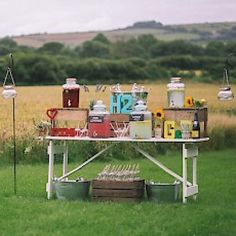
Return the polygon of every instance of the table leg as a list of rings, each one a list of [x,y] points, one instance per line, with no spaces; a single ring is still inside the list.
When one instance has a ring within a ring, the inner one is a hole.
[[[68,168],[68,146],[66,142],[64,140],[63,148],[64,146],[63,157],[63,175],[67,174]],[[65,178],[66,181],[68,178]]]
[[[193,180],[192,178],[193,184],[193,186],[197,186],[197,157],[193,157],[192,164],[192,174]],[[197,196],[197,194],[195,194],[194,196],[193,194],[193,199],[196,200]]]
[[[187,201],[187,157],[185,156],[186,144],[183,144],[182,147],[182,174],[183,178],[182,187],[182,199],[183,203],[186,203]]]
[[[54,186],[53,185],[54,169],[54,152],[53,141],[49,141],[48,151],[49,159],[48,176],[48,181],[46,189],[47,193],[47,198],[50,199],[52,198]]]

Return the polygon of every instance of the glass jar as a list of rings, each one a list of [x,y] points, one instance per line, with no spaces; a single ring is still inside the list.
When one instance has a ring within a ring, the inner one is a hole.
[[[89,112],[89,116],[88,133],[89,137],[96,138],[107,138],[111,137],[110,118],[110,114],[106,109],[106,107],[101,100],[98,100],[94,106],[93,105],[93,110]]]
[[[130,115],[130,137],[136,139],[147,139],[152,138],[152,115],[150,111],[147,111],[147,107],[145,103],[141,100],[137,102],[134,108],[135,109]]]
[[[185,87],[184,83],[181,82],[181,78],[177,77],[173,77],[172,79],[171,77],[171,83],[167,84],[167,91],[168,103],[168,107],[179,108],[180,108],[184,107],[185,95]]]
[[[64,108],[69,107],[73,108],[74,107],[79,107],[79,100],[80,86],[75,82],[77,81],[76,78],[67,78],[66,80],[66,84],[63,85],[63,106]]]

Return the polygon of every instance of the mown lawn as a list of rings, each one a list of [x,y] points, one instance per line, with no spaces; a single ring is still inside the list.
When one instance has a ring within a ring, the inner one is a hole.
[[[106,203],[82,202],[76,201],[72,202],[53,200],[47,201],[45,191],[45,184],[47,181],[47,165],[18,165],[17,182],[18,189],[16,197],[13,193],[12,182],[12,166],[0,166],[0,236],[18,235],[51,235],[159,235],[236,235],[236,149],[230,150],[204,153],[200,153],[198,164],[198,176],[200,193],[196,202],[190,200],[186,205],[181,203],[171,204],[159,204],[146,201],[139,203]],[[165,181],[172,181],[172,179],[157,168],[151,163],[143,159],[128,161],[113,161],[120,163],[140,163],[141,175],[146,179],[151,179]],[[94,163],[85,168],[81,174],[83,177],[91,179],[101,170],[106,163],[101,161],[95,161]],[[159,157],[162,161],[175,170],[180,171],[180,159],[177,154]],[[62,165],[57,164],[56,168],[58,175]],[[75,164],[70,165],[71,169]]]

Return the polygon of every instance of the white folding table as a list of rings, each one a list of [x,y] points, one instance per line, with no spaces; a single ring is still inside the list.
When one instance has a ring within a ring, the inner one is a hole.
[[[187,203],[187,198],[191,196],[195,199],[198,193],[197,174],[197,166],[198,148],[197,144],[208,141],[209,139],[208,137],[204,138],[194,139],[158,139],[154,138],[150,139],[144,139],[118,138],[100,138],[78,137],[69,137],[47,136],[45,139],[49,141],[48,150],[49,161],[48,174],[48,181],[46,186],[47,198],[50,199],[52,198],[54,190],[54,180],[66,180],[69,176],[78,171],[84,167],[111,147],[115,143],[125,142],[129,142],[132,147],[141,154],[160,168],[170,175],[182,182],[182,199],[183,203]],[[178,143],[182,145],[182,177],[161,163],[158,159],[153,157],[145,151],[138,147],[137,143],[170,143],[174,144]],[[83,141],[96,142],[109,142],[110,145],[103,149],[93,156],[74,169],[68,172],[68,158],[69,154],[68,145],[68,141],[74,141],[79,142]],[[54,154],[63,154],[63,175],[56,178],[54,175]],[[188,165],[187,161],[192,157],[192,180],[193,181],[189,182],[187,177],[188,169]],[[55,143],[62,140],[62,146]]]

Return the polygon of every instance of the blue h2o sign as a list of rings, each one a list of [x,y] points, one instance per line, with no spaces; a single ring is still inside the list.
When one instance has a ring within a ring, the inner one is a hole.
[[[118,95],[114,95],[110,96],[110,113],[113,114],[130,114],[132,110],[133,104],[133,99],[132,95],[126,94],[120,94]]]

